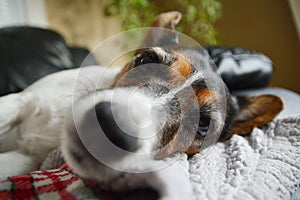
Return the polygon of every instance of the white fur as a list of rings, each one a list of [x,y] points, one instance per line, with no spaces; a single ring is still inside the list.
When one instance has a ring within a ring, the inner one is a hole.
[[[86,147],[82,146],[77,134],[83,125],[86,113],[98,103],[104,101],[110,101],[118,107],[117,113],[123,113],[120,116],[116,115],[114,120],[127,132],[138,138],[138,144],[140,148],[135,153],[127,153],[117,156],[107,155],[107,152],[111,152],[114,147],[104,148],[109,141],[104,135],[101,139],[103,145],[97,146],[96,152],[102,152],[100,161],[110,165],[112,168],[123,171],[130,171],[132,162],[140,161],[153,160],[151,151],[157,139],[156,134],[164,123],[164,113],[159,112],[158,107],[153,99],[142,93],[137,87],[121,88],[117,88],[105,90],[99,90],[110,86],[121,68],[111,68],[107,69],[99,66],[92,66],[83,68],[64,71],[47,76],[36,82],[22,92],[5,96],[0,98],[0,142],[0,178],[4,178],[8,176],[19,175],[37,169],[49,151],[60,146],[60,138],[64,132],[62,148],[65,158],[70,165],[81,175],[87,177],[97,177],[99,181],[106,181],[115,177],[118,173],[104,165],[94,158],[87,156]],[[84,165],[90,169],[84,171],[71,154],[70,151],[74,151],[78,155],[83,155],[85,160]],[[97,127],[98,123],[90,124],[83,132],[93,132]],[[93,144],[94,138],[87,141],[89,147]],[[100,172],[95,175],[95,171]]]
[[[19,93],[7,95],[0,98],[0,174],[0,178],[29,172],[31,170],[35,170],[50,150],[59,146],[60,142],[60,136],[62,129],[63,117],[65,113],[71,106],[73,97],[76,98],[96,89],[106,87],[112,84],[116,75],[120,70],[120,68],[114,68],[108,69],[97,66],[93,66],[84,68],[68,70],[49,75],[39,80],[23,91]],[[99,78],[101,76],[101,82],[97,85]],[[74,89],[74,83],[78,85]]]

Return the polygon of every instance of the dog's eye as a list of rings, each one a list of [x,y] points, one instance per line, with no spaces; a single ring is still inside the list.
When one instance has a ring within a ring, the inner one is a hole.
[[[200,120],[197,133],[201,136],[204,137],[205,137],[208,131],[210,124],[211,119],[208,117],[200,117]]]
[[[136,65],[136,66],[150,63],[159,63],[159,58],[157,54],[155,52],[151,51],[146,51],[141,54],[141,55],[137,57],[135,61]]]

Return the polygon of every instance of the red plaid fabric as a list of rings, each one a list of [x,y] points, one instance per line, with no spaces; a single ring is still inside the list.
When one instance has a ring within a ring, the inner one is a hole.
[[[70,170],[66,164],[59,169],[38,171],[32,172],[25,175],[19,176],[8,177],[8,178],[0,182],[0,199],[16,199],[14,200],[23,199],[63,199],[72,200],[85,198],[110,199],[114,199],[117,197],[110,194],[104,192],[94,183],[92,181],[80,178],[79,176],[73,173],[71,169]]]

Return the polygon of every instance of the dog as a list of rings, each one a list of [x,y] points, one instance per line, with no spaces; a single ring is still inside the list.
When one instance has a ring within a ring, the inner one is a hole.
[[[181,20],[181,14],[175,11],[160,14],[153,23],[152,27],[159,27],[170,30],[156,35],[150,31],[144,41],[142,46],[135,54],[134,58],[122,68],[106,68],[94,66],[68,70],[49,75],[39,80],[20,93],[11,94],[0,98],[0,177],[4,178],[8,176],[23,174],[37,169],[49,152],[57,147],[61,147],[65,160],[79,175],[96,180],[101,183],[112,181],[130,168],[129,164],[136,163],[135,159],[138,155],[143,155],[141,160],[159,160],[167,158],[177,152],[183,152],[191,156],[218,141],[226,140],[235,134],[249,135],[254,127],[263,126],[274,118],[283,108],[283,102],[278,96],[264,95],[249,98],[233,96],[203,52],[191,47],[177,46],[178,36],[175,31],[175,25]],[[80,89],[73,90],[75,82],[86,85]],[[90,83],[92,90],[86,89]],[[100,76],[102,82],[97,84]]]

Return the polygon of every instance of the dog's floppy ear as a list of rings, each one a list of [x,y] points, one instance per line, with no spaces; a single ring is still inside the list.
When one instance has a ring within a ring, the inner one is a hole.
[[[167,12],[159,14],[152,23],[151,26],[152,27],[156,27],[165,28],[173,30],[175,30],[175,26],[178,24],[181,19],[181,13],[177,11],[169,11],[171,12]]]
[[[165,28],[163,29],[150,29],[141,45],[141,48],[145,48],[149,47],[160,46],[176,44],[178,43],[178,35],[176,31],[175,30],[175,26],[180,22],[181,18],[181,13],[177,11],[171,11],[169,12],[161,13],[161,14],[157,16],[151,25],[151,27]],[[165,29],[169,29],[170,30],[165,30]]]
[[[234,121],[232,128],[226,137],[229,138],[234,134],[245,135],[250,134],[254,127],[259,127],[264,125],[273,119],[283,108],[283,102],[279,97],[271,95],[262,95],[250,98],[244,97],[237,97],[237,101],[239,109],[239,111]]]

